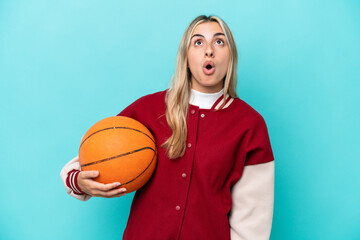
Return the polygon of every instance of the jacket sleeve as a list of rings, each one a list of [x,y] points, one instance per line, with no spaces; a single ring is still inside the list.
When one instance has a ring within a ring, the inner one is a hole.
[[[232,208],[230,212],[229,221],[230,226],[231,240],[268,240],[270,237],[273,215],[274,193],[274,161],[270,161],[270,162],[254,165],[245,166],[242,176],[238,182],[232,187]]]
[[[229,220],[231,236],[231,240],[268,240],[270,237],[273,215],[274,195],[274,179],[275,169],[274,159],[267,127],[265,121],[261,115],[258,113],[249,118],[249,125],[247,134],[243,143],[245,148],[244,151],[246,156],[243,170],[240,178],[233,186],[231,190],[232,200],[232,207],[229,216]]]
[[[60,173],[60,176],[68,194],[82,201],[86,201],[90,199],[91,197],[92,196],[86,194],[82,194],[81,190],[78,187],[76,183],[77,175],[81,169],[80,166],[79,162],[79,158],[80,157],[76,156],[63,167]]]

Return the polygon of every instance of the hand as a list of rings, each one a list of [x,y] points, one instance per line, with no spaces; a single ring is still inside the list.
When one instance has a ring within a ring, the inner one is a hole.
[[[125,196],[127,191],[124,187],[119,189],[116,187],[120,186],[120,182],[116,182],[107,184],[100,183],[92,179],[99,175],[99,171],[81,171],[78,175],[77,181],[78,185],[82,191],[91,196],[97,197],[112,198],[116,197]]]

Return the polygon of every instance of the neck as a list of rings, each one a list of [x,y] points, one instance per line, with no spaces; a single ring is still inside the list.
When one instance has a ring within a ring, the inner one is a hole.
[[[200,107],[198,108],[206,109],[210,109],[212,106],[220,96],[224,94],[224,89],[221,89],[220,91],[213,93],[207,93],[196,91],[198,90],[191,89],[190,102],[192,105]]]

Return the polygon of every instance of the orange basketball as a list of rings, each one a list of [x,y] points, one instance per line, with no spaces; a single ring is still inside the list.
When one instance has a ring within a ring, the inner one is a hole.
[[[79,160],[82,170],[86,171],[91,170],[95,170],[99,171],[99,176],[93,180],[103,183],[121,182],[120,188],[125,187],[128,193],[136,190],[140,188],[149,180],[153,173],[156,165],[157,157],[157,152],[154,138],[148,129],[141,123],[131,118],[119,116],[116,116],[103,119],[93,125],[86,133],[82,139],[79,151]]]

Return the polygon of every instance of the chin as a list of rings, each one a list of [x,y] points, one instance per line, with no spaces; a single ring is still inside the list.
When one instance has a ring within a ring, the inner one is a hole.
[[[220,86],[221,84],[221,86],[220,90],[222,88],[223,84],[220,83],[222,82],[206,82],[208,83],[204,83],[203,86],[206,87],[215,88]]]

